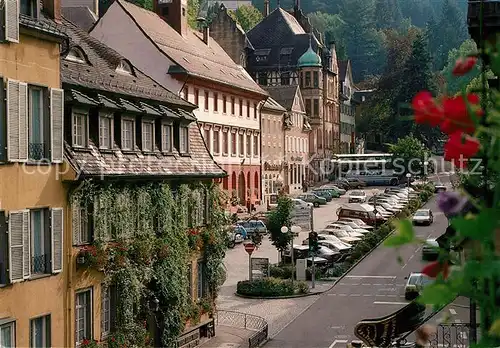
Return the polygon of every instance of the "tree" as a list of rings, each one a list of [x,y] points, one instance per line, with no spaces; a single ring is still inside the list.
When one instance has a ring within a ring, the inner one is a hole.
[[[263,15],[257,8],[252,5],[243,5],[238,7],[236,11],[231,11],[231,14],[238,24],[240,24],[244,31],[246,32],[253,28],[257,24],[263,19]]]
[[[345,41],[342,35],[342,30],[345,23],[338,14],[333,14],[325,13],[317,11],[308,15],[308,17],[313,27],[320,32],[324,34],[325,40],[327,43],[332,41],[335,42],[337,58],[343,60],[347,58],[346,52]]]
[[[423,174],[423,163],[430,157],[430,150],[418,139],[411,134],[399,139],[396,143],[389,146],[389,152],[393,154],[393,165],[395,170],[398,175],[403,175],[409,172],[413,175]]]
[[[200,7],[200,0],[188,0],[188,8],[187,13],[188,19],[188,23],[191,28],[196,29],[198,28],[198,21],[197,21],[199,13]]]
[[[433,8],[432,3],[442,3],[438,0],[429,1],[431,0],[398,0],[400,4],[401,11],[404,18],[410,18],[412,24],[422,29],[430,19],[433,18],[435,13]]]
[[[379,29],[398,28],[403,20],[401,11],[398,0],[375,0],[375,18],[378,30]]]
[[[459,48],[455,48],[449,51],[447,63],[441,72],[447,81],[447,90],[448,94],[455,94],[462,91],[473,79],[479,75],[480,71],[479,67],[476,65],[470,72],[465,75],[458,77],[452,75],[452,72],[457,60],[462,57],[472,54],[476,54],[478,50],[476,44],[472,39],[468,39],[461,44]]]
[[[267,227],[270,232],[271,236],[272,244],[276,247],[279,252],[285,251],[290,243],[292,238],[290,233],[285,234],[281,232],[281,227],[284,226],[291,227],[291,222],[292,200],[286,196],[279,196],[278,201],[277,208],[270,213],[269,215]]]

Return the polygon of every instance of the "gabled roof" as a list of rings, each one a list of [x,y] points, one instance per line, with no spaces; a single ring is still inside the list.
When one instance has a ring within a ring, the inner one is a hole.
[[[271,87],[264,87],[269,93],[273,99],[286,109],[288,112],[292,109],[295,98],[299,87],[297,86],[275,86]]]
[[[131,18],[142,31],[163,53],[177,64],[179,68],[173,70],[172,73],[186,73],[189,75],[219,83],[229,86],[256,93],[266,95],[265,91],[261,89],[257,83],[242,74],[240,68],[229,56],[213,38],[210,38],[210,45],[205,44],[203,40],[203,34],[189,29],[186,37],[182,36],[155,13],[147,10],[123,0],[116,0],[116,2]]]
[[[249,39],[254,47],[271,47],[277,45],[282,45],[296,35],[302,35],[306,33],[298,21],[288,12],[278,7],[247,33]]]
[[[216,16],[220,16],[222,14],[226,16],[234,26],[239,33],[245,37],[245,48],[252,50],[254,50],[253,46],[244,30],[238,22],[229,14],[229,10],[224,3],[221,3]]]
[[[269,97],[266,101],[264,105],[263,104],[263,109],[272,110],[280,112],[284,112],[288,111],[275,100],[271,97]]]
[[[340,60],[338,61],[339,77],[339,81],[341,82],[345,81],[346,75],[347,70],[349,62],[348,60]]]
[[[88,32],[92,27],[97,20],[97,18],[93,12],[89,8],[85,6],[78,7],[62,7],[62,13],[65,18],[73,23],[77,25],[85,31]]]
[[[134,75],[127,75],[117,72],[116,69],[121,62],[124,61],[124,57],[112,49],[88,34],[75,24],[65,18],[64,17],[60,26],[70,39],[70,45],[69,49],[76,47],[83,52],[87,61],[86,63],[82,63],[61,59],[61,77],[63,84],[73,85],[119,94],[127,95],[135,98],[139,98],[173,104],[193,109],[195,106],[157,84],[150,78],[134,67],[133,70]]]

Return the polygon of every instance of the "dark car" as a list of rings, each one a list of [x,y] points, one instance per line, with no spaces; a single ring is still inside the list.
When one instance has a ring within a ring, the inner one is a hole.
[[[331,193],[329,191],[317,189],[315,189],[311,192],[320,197],[321,197],[325,198],[327,202],[328,202],[332,201],[333,197]]]
[[[354,178],[350,178],[348,179],[347,179],[349,186],[352,189],[359,189],[367,186],[367,183],[361,180]]]
[[[334,180],[333,184],[338,187],[343,189],[346,190],[350,189],[351,187],[348,180],[344,179],[339,179],[335,181]]]

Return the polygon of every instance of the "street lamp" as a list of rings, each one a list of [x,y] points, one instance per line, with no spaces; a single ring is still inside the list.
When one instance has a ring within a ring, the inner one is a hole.
[[[407,173],[406,175],[407,181],[407,190],[408,200],[409,202],[410,194],[410,190],[409,192],[410,184],[410,180],[412,176],[411,173]]]
[[[374,205],[375,223],[375,230],[377,227],[377,197],[380,192],[378,189],[373,189],[372,191],[372,195],[374,198]]]
[[[293,269],[295,268],[294,261],[294,234],[296,233],[300,233],[301,231],[301,227],[299,226],[294,225],[293,227],[292,225],[290,230],[287,226],[282,226],[281,228],[281,232],[284,234],[291,232],[291,261]],[[292,271],[292,283],[294,279],[294,271]]]

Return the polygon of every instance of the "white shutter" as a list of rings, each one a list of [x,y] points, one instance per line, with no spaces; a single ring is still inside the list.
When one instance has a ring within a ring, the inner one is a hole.
[[[81,210],[77,200],[73,200],[73,202],[71,206],[72,212],[72,229],[73,245],[80,245],[81,243]]]
[[[50,109],[51,141],[51,158],[53,163],[63,163],[63,129],[64,107],[64,91],[61,89],[56,89],[52,88],[50,91]]]
[[[30,210],[23,210],[22,215],[23,213],[23,226],[22,230],[23,238],[23,273],[24,279],[28,279],[31,275],[31,247],[30,218]]]
[[[23,211],[13,211],[9,213],[8,227],[9,255],[9,277],[11,283],[18,282],[23,280],[23,264],[24,260],[23,253],[24,255],[23,240]]]
[[[28,160],[28,133],[29,135],[28,126],[28,84],[20,82],[19,85],[19,161],[24,162]]]
[[[64,222],[63,217],[63,208],[51,208],[51,242],[52,252],[51,259],[52,273],[58,273],[62,271],[63,265],[63,226]]]
[[[19,91],[19,81],[8,79],[7,82],[7,125],[7,157],[9,161],[19,161]]]
[[[3,3],[5,7],[3,12],[5,17],[4,19],[5,27],[5,40],[18,43],[19,41],[19,1],[15,0],[4,0]]]

